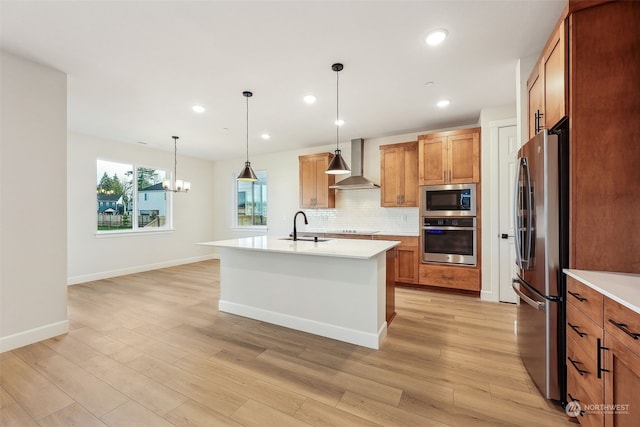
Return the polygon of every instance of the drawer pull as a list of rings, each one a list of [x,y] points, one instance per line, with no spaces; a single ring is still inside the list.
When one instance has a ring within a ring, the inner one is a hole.
[[[588,371],[580,369],[577,365],[582,362],[576,361],[575,361],[569,357],[568,358],[568,359],[573,366],[578,372],[582,377],[583,375],[588,373]]]
[[[571,324],[571,323],[568,322],[568,324],[581,338],[586,336],[587,334],[579,331],[579,327]]]
[[[609,319],[610,324],[611,323],[631,337],[635,340],[639,340],[640,334],[632,332],[628,329],[628,325],[624,323],[620,323],[613,320],[614,319]]]
[[[572,291],[567,291],[568,293],[581,302],[583,302],[587,301],[587,298],[581,297],[579,293],[571,292]]]
[[[602,372],[609,372],[609,370],[601,367],[602,365],[602,351],[607,351],[610,349],[601,345],[601,340],[599,337],[597,340],[597,378],[602,378]]]

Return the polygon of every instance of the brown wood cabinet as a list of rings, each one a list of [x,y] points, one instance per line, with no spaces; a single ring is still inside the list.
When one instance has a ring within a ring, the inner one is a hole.
[[[418,207],[418,141],[394,144],[380,146],[381,207]]]
[[[543,50],[541,57],[532,72],[527,84],[529,96],[529,138],[542,130],[553,126],[568,113],[567,92],[567,69],[566,29],[565,24],[566,10],[565,10]]]
[[[419,136],[419,185],[432,185],[452,183],[466,183],[479,182],[480,178],[480,128],[469,128]]]
[[[640,273],[640,234],[627,231],[640,229],[640,199],[633,190],[640,182],[640,145],[637,140],[640,133],[640,29],[640,1],[569,0],[567,7],[543,50],[541,57],[528,82],[529,96],[529,134],[535,133],[533,115],[541,104],[544,115],[542,121],[543,127],[552,127],[564,115],[569,115],[570,200],[569,247],[569,267],[575,269]]]
[[[419,268],[420,262],[419,237],[401,236],[374,235],[373,240],[396,240],[402,242],[395,249],[395,283],[415,284],[419,284]]]
[[[567,342],[567,401],[578,401],[583,412],[577,418],[582,426],[590,426],[607,427],[636,426],[640,415],[640,396],[637,392],[640,387],[640,315],[617,302],[603,295],[572,277],[567,277],[567,326],[566,330]]]
[[[471,267],[447,265],[422,263],[419,267],[419,283],[420,285],[479,292],[481,287],[480,274],[480,269],[476,267]]]
[[[300,208],[335,208],[335,189],[330,189],[329,186],[335,184],[335,175],[324,173],[334,155],[330,153],[315,154],[299,156],[299,178]]]

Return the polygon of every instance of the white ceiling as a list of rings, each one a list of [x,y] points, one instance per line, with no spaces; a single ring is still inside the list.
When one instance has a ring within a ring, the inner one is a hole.
[[[340,113],[346,124],[340,130],[340,143],[357,137],[370,138],[478,122],[480,109],[515,103],[515,66],[518,59],[538,54],[565,6],[565,0],[509,1],[355,1],[65,1],[1,0],[1,49],[64,71],[68,76],[68,128],[74,131],[130,143],[142,141],[155,148],[173,150],[172,135],[179,135],[179,153],[209,159],[244,157],[246,133],[245,89],[255,92],[249,102],[251,154],[336,143],[336,73],[330,69],[334,62],[345,63],[340,76]],[[422,39],[434,28],[446,28],[450,35],[440,47],[428,47]],[[319,98],[315,105],[304,105],[302,97],[311,92]],[[451,105],[443,110],[434,105],[441,97],[451,99]],[[190,110],[192,105],[201,104],[208,110],[199,116]],[[259,138],[262,131],[272,134],[268,142]]]

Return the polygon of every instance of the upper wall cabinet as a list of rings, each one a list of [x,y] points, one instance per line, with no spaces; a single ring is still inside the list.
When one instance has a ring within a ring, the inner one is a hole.
[[[567,72],[566,29],[564,15],[556,26],[544,49],[542,54],[527,83],[529,98],[529,138],[546,128],[551,128],[563,117],[568,114],[567,91]]]
[[[418,142],[410,142],[380,146],[381,186],[381,207],[418,207]]]
[[[299,156],[299,174],[300,208],[335,208],[335,189],[330,189],[329,186],[335,184],[335,175],[324,173],[334,155],[330,153],[321,153],[315,154]]]
[[[419,185],[432,185],[454,183],[471,183],[480,181],[480,128],[470,128],[424,135],[419,136]]]

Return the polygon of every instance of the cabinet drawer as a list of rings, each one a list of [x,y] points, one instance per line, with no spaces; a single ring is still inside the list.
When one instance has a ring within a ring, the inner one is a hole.
[[[567,338],[567,357],[566,361],[567,373],[578,375],[584,389],[591,394],[592,397],[602,396],[603,390],[603,378],[597,378],[598,367],[595,358],[597,358],[597,348],[593,348],[589,353],[584,349],[572,338]]]
[[[568,338],[572,338],[587,354],[591,361],[597,363],[597,350],[598,338],[603,343],[603,330],[584,314],[570,304],[567,304],[567,322],[566,333]]]
[[[605,332],[615,337],[631,351],[640,356],[640,314],[637,313],[609,298],[605,296],[604,301],[604,310]]]
[[[577,401],[584,412],[580,415],[576,417],[579,421],[582,427],[602,427],[604,424],[604,414],[600,411],[585,411],[585,408],[593,407],[590,405],[602,404],[603,400],[602,391],[600,391],[599,397],[592,396],[593,392],[598,393],[598,391],[594,390],[589,393],[585,390],[583,381],[577,372],[568,371],[567,378],[567,399],[569,402],[573,400]]]
[[[602,320],[603,318],[603,295],[571,277],[567,277],[567,301],[576,307],[594,321],[601,329],[603,326]]]
[[[480,273],[479,269],[467,267],[457,267],[427,264],[421,264],[419,282],[422,285],[427,285],[434,286],[457,289],[479,291],[480,289]]]

